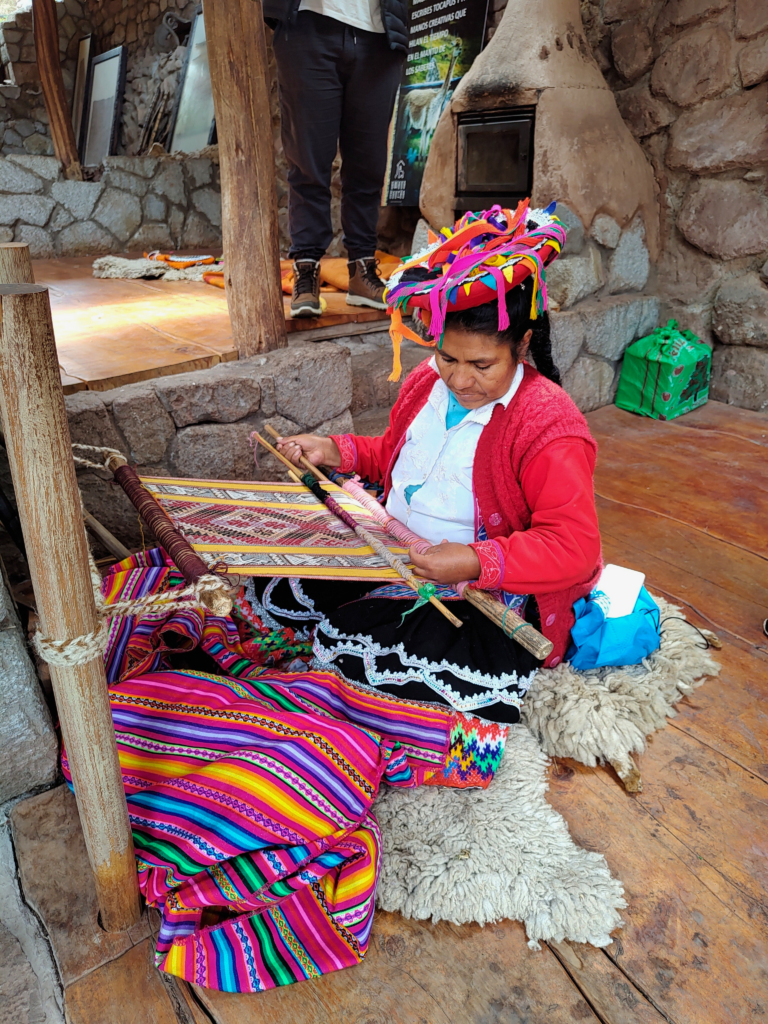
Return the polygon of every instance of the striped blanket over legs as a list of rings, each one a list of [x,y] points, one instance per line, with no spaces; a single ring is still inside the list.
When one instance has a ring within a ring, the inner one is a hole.
[[[277,644],[274,632],[249,636],[241,622],[170,607],[140,621],[113,622],[106,659],[112,711],[137,859],[141,892],[162,916],[156,955],[159,968],[193,983],[229,992],[255,992],[309,978],[359,963],[366,953],[372,924],[381,842],[371,807],[383,780],[401,788],[425,784],[488,786],[500,760],[507,731],[437,706],[406,701],[351,686],[328,672],[286,672],[267,666],[259,655],[261,638],[272,656]],[[106,600],[183,588],[181,579],[160,551],[121,562],[104,581]],[[218,672],[173,667],[174,651],[200,649],[219,666]],[[291,654],[296,637],[281,638]],[[71,783],[65,751],[61,766]]]

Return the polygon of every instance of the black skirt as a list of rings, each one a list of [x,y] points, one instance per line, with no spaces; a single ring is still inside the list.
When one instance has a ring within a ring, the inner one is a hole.
[[[313,637],[314,668],[333,672],[350,681],[408,699],[447,704],[457,710],[503,724],[519,722],[522,699],[540,666],[536,658],[504,633],[472,605],[456,598],[448,588],[437,593],[464,624],[457,628],[428,603],[414,610],[414,592],[399,584],[370,588],[369,584],[344,581],[275,579],[257,580],[246,591],[258,614],[294,628],[304,626]]]

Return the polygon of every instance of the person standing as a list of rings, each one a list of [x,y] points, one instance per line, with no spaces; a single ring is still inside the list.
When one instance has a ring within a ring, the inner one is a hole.
[[[263,0],[264,19],[274,28],[273,44],[277,65],[283,146],[288,164],[290,256],[294,261],[294,285],[291,306],[291,317],[320,316],[319,262],[333,239],[331,216],[331,173],[338,147],[341,152],[341,216],[344,242],[348,253],[349,283],[347,302],[352,305],[385,309],[383,281],[378,276],[376,258],[377,225],[386,166],[388,130],[408,44],[407,0]]]

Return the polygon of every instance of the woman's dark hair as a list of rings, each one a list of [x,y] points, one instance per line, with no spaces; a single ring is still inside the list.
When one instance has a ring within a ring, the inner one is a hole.
[[[560,386],[561,378],[552,356],[549,319],[546,311],[533,321],[530,317],[533,289],[533,277],[529,276],[519,285],[512,288],[506,293],[506,306],[510,323],[507,329],[500,332],[498,328],[498,304],[496,300],[464,310],[449,312],[445,319],[445,329],[476,333],[498,338],[499,343],[508,343],[516,357],[522,340],[528,329],[532,331],[529,351],[539,372]]]

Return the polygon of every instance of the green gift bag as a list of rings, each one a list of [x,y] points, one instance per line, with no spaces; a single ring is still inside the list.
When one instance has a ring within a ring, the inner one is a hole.
[[[662,420],[672,419],[707,403],[711,370],[711,350],[690,331],[679,331],[677,321],[671,319],[665,327],[660,327],[628,347],[625,353],[615,403],[620,408],[642,415]]]

